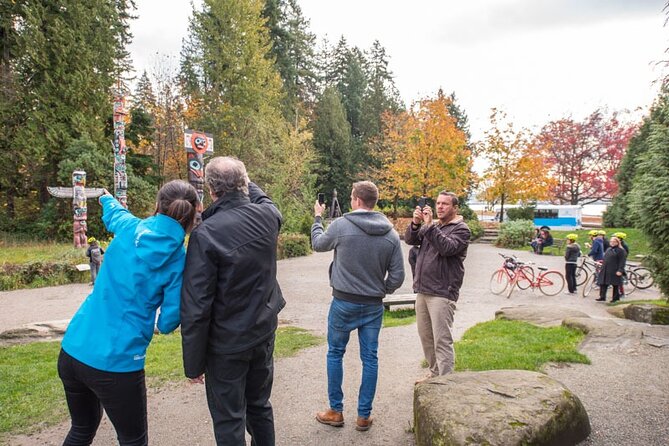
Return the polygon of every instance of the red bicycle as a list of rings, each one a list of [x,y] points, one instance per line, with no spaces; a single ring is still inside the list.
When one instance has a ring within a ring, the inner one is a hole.
[[[536,267],[540,271],[535,280],[533,270],[531,277],[528,273],[527,269],[531,267],[525,267],[517,271],[506,290],[506,297],[509,298],[518,284],[519,289],[526,289],[520,286],[521,282],[524,286],[528,281],[533,290],[537,287],[545,296],[555,296],[563,290],[565,283],[564,276],[559,271],[549,270],[545,267]]]
[[[507,256],[501,253],[497,253],[503,258],[502,266],[492,274],[490,281],[490,289],[493,294],[500,295],[504,293],[508,288],[510,283],[518,276],[516,284],[520,289],[525,289],[529,288],[534,277],[534,273],[533,269],[517,259],[515,256]],[[521,276],[517,273],[521,270],[525,271]]]

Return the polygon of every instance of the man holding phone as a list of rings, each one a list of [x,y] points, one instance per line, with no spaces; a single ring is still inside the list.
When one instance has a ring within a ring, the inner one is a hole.
[[[406,229],[405,240],[408,245],[420,246],[416,259],[413,289],[417,293],[416,304],[417,327],[422,346],[430,371],[428,378],[453,372],[455,356],[451,331],[460,288],[464,277],[464,264],[471,232],[461,216],[457,215],[459,200],[453,192],[441,191],[436,201],[437,221],[433,221],[433,211],[429,205],[417,206],[414,211],[412,223]]]
[[[335,221],[325,231],[321,219],[325,208],[318,200],[314,205],[315,221],[311,229],[312,248],[318,252],[335,251],[330,270],[330,280],[333,296],[328,317],[328,342],[327,365],[329,409],[316,413],[316,419],[321,423],[337,427],[343,426],[343,358],[351,331],[357,330],[363,367],[357,413],[356,430],[367,431],[372,423],[371,413],[378,375],[378,339],[382,323],[383,311],[382,299],[401,286],[404,280],[404,266],[399,236],[383,213],[373,211],[378,199],[378,188],[368,180],[354,183],[351,194],[351,211]]]

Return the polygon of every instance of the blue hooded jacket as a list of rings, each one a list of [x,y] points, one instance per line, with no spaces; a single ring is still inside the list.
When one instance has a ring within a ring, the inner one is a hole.
[[[102,220],[109,231],[116,235],[109,246],[93,290],[80,307],[70,322],[62,343],[63,350],[71,356],[90,367],[109,372],[129,372],[143,370],[145,362],[146,350],[153,336],[156,310],[162,308],[156,324],[161,333],[169,333],[176,329],[180,322],[180,294],[185,257],[184,239],[185,231],[177,221],[165,215],[159,214],[142,220],[134,216],[109,194],[100,198],[103,208]]]

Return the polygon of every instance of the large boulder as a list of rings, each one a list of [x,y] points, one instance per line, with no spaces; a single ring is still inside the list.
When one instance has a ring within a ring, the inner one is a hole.
[[[669,325],[669,307],[665,307],[656,305],[644,304],[633,304],[625,307],[623,311],[626,319],[628,319],[639,322],[643,322],[656,325]]]
[[[567,307],[548,305],[519,305],[511,307],[504,307],[495,312],[496,319],[515,320],[527,322],[540,327],[547,327],[560,326],[565,318],[576,317],[588,317],[587,313]]]
[[[481,444],[486,445],[548,445],[563,446],[574,445],[585,439],[590,434],[590,425],[588,416],[578,397],[552,378],[540,373],[515,370],[497,370],[481,372],[457,372],[425,381],[414,388],[414,402],[415,433],[417,446],[436,446]]]

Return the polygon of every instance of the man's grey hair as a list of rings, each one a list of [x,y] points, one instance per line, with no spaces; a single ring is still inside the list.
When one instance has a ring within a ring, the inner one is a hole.
[[[248,186],[249,178],[244,163],[236,158],[227,157],[215,157],[205,166],[205,179],[206,183],[213,193],[219,198],[225,194],[231,192],[241,192],[248,197]]]

